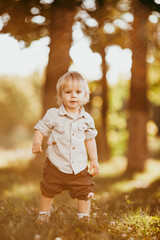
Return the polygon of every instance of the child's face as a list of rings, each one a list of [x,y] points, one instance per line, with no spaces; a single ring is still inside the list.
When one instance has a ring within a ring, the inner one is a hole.
[[[75,109],[79,109],[79,108],[83,103],[85,95],[84,86],[83,88],[83,83],[73,83],[72,81],[68,81],[68,82],[65,86],[62,92],[62,101],[65,107],[71,110]]]

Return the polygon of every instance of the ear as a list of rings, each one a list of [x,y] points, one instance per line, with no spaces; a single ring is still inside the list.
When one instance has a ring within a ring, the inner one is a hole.
[[[61,94],[60,96],[57,97],[58,101],[58,104],[61,105],[63,103]]]
[[[61,96],[59,99],[60,105],[63,103]]]

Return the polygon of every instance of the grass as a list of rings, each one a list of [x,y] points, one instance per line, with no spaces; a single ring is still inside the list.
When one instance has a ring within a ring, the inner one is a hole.
[[[0,168],[0,230],[0,239],[5,240],[93,240],[117,240],[121,239],[132,240],[156,240],[160,239],[160,212],[159,208],[160,198],[159,188],[160,178],[160,162],[154,159],[148,159],[144,173],[133,175],[131,179],[123,176],[126,165],[126,158],[115,158],[108,162],[100,165],[101,173],[100,177],[95,177],[96,186],[95,191],[96,200],[92,201],[91,216],[89,220],[85,219],[81,220],[77,219],[76,201],[70,199],[67,192],[64,192],[55,198],[50,221],[49,224],[45,224],[41,227],[35,223],[37,216],[40,192],[39,191],[39,182],[41,178],[41,174],[32,169],[28,169],[28,156],[26,157],[26,151],[16,151],[16,153],[7,151],[6,156],[4,151],[0,152],[0,156],[2,160]]]
[[[0,222],[1,224],[0,239],[9,240],[7,239],[17,240],[21,239],[25,240],[34,239],[40,239],[47,240],[59,238],[64,240],[93,239],[148,239],[146,240],[155,239],[159,239],[160,235],[160,220],[159,216],[151,216],[141,209],[139,209],[136,211],[129,211],[125,213],[114,214],[114,213],[111,214],[99,208],[94,204],[92,204],[92,212],[90,220],[85,219],[81,220],[77,219],[76,210],[74,207],[68,207],[63,205],[56,208],[52,210],[51,218],[49,224],[45,224],[42,226],[36,225],[35,221],[37,216],[36,210],[33,206],[36,202],[33,198],[31,202],[13,201],[1,201],[0,210]]]
[[[150,216],[146,211],[142,211],[141,207],[134,212],[135,211],[129,211],[120,215],[120,216],[116,218],[115,223],[114,221],[109,224],[111,224],[113,225],[113,222],[116,230],[116,234],[120,236],[125,239],[149,239],[154,238],[152,239],[157,239],[159,238],[160,230],[160,220],[159,216]]]

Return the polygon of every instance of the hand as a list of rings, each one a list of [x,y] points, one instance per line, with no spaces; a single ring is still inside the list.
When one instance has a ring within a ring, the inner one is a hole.
[[[94,176],[95,175],[99,175],[100,174],[99,171],[99,165],[97,161],[91,161],[89,170],[92,175]]]
[[[32,151],[33,154],[40,153],[42,153],[43,152],[41,144],[37,143],[39,144],[33,144]]]

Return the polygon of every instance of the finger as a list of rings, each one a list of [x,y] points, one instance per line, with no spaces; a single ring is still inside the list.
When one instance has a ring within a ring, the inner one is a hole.
[[[41,146],[40,149],[40,153],[44,152],[43,151]]]
[[[89,170],[91,171],[93,168],[92,164],[90,164]]]
[[[95,176],[96,174],[96,172],[94,168],[93,169],[92,175]]]
[[[94,167],[90,166],[89,171],[91,174],[93,172],[93,168]]]
[[[97,168],[96,174],[99,176],[100,175],[99,168]]]
[[[94,173],[94,175],[99,175],[99,168],[95,168]]]
[[[100,174],[99,169],[97,172],[98,177]]]
[[[35,148],[32,148],[32,153],[35,154],[36,153]]]
[[[40,151],[40,148],[33,148],[32,150],[33,154],[40,153],[42,152],[42,148]]]

